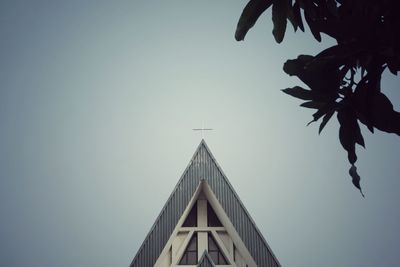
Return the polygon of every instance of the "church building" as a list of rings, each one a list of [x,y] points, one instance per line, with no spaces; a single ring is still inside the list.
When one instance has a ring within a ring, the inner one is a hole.
[[[191,266],[209,267],[216,266],[249,267],[277,267],[281,266],[274,254],[231,185],[214,158],[204,140],[202,140],[195,152],[189,164],[160,213],[129,267],[168,267]]]

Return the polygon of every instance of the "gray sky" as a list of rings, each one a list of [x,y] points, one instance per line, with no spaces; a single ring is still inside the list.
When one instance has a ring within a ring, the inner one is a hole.
[[[0,266],[64,267],[81,266],[128,266],[198,145],[200,136],[190,130],[203,124],[216,130],[206,135],[206,142],[283,266],[397,266],[400,245],[399,172],[400,143],[398,137],[378,132],[373,136],[362,127],[368,150],[358,149],[358,165],[366,198],[362,198],[350,182],[346,153],[339,145],[336,118],[319,137],[317,124],[305,128],[313,112],[299,107],[300,102],[278,90],[301,83],[283,73],[282,66],[286,59],[294,58],[301,53],[315,54],[333,41],[326,40],[321,44],[314,42],[308,34],[292,34],[291,27],[282,45],[278,45],[273,41],[270,13],[261,19],[243,42],[236,42],[233,37],[237,20],[246,2],[228,0],[208,1],[178,0],[140,1],[26,1],[3,0],[0,8]],[[393,101],[398,111],[400,102],[399,81],[388,75],[383,82],[384,91]]]

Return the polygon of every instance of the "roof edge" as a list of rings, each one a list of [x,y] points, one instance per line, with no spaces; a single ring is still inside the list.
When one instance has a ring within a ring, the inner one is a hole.
[[[178,187],[178,186],[183,179],[187,171],[190,167],[199,150],[201,149],[202,145],[204,145],[209,153],[207,146],[204,139],[202,139],[200,143],[197,147],[190,160],[183,172],[168,198],[160,211],[153,224],[149,231],[145,237],[141,245],[137,251],[136,252],[135,256],[131,262],[130,266],[133,266],[133,264],[139,255],[145,244],[146,239],[147,240],[154,229],[156,227],[157,223],[168,204]],[[213,157],[211,158],[215,161]]]
[[[257,232],[266,246],[269,251],[276,262],[280,267],[281,265],[279,261],[273,252],[271,248],[263,235],[257,226],[257,225],[251,216],[247,209],[234,189],[232,185],[220,166],[216,160],[214,156],[207,145],[204,139],[203,138],[199,146],[203,144],[205,148],[209,154],[211,158],[217,167],[221,172],[222,176],[226,181],[228,185],[244,210],[246,214],[255,228]]]

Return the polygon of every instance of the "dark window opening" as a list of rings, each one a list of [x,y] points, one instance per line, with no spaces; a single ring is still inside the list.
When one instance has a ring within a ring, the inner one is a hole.
[[[183,227],[197,227],[197,203],[194,203],[194,204],[186,219],[183,224]]]
[[[226,259],[217,244],[211,233],[208,233],[208,252],[212,259],[216,265],[227,265],[228,263]]]
[[[216,214],[210,204],[207,201],[207,223],[209,227],[222,227],[222,225]]]
[[[197,251],[198,244],[197,243],[197,233],[194,233],[179,263],[179,265],[196,265],[198,256]]]

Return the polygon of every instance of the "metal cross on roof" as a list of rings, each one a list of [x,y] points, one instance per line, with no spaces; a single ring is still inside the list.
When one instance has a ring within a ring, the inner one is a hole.
[[[196,131],[201,131],[201,136],[202,140],[203,138],[204,133],[202,132],[206,131],[210,131],[214,129],[210,128],[204,128],[204,126],[201,128],[195,128],[191,130]]]

